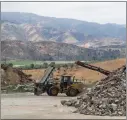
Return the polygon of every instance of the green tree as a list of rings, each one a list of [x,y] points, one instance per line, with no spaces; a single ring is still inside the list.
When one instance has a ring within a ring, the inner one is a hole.
[[[52,62],[48,65],[54,67],[55,66],[55,62]]]
[[[63,67],[68,68],[68,65],[66,64],[64,64]]]
[[[47,68],[48,67],[48,63],[44,62],[43,64],[43,68]]]
[[[33,69],[34,68],[34,64],[31,64],[30,67],[31,68]]]
[[[13,67],[13,64],[11,63],[9,63],[8,66]]]

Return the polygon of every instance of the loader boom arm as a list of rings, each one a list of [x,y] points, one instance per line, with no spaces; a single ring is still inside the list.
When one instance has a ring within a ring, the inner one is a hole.
[[[48,79],[55,68],[56,67],[48,67],[44,75],[40,81],[40,83],[41,83],[45,84],[48,80]]]
[[[108,76],[108,75],[112,73],[113,72],[111,72],[107,70],[105,70],[101,68],[91,65],[88,64],[80,61],[76,61],[75,63],[80,66],[93,70],[101,73]]]

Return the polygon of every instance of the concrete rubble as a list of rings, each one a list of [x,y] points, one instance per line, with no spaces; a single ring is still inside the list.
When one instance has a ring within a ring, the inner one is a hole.
[[[122,67],[116,70],[111,74],[107,77],[104,79],[103,79],[97,83],[96,84],[95,86],[85,92],[84,93],[83,95],[79,96],[75,99],[72,99],[68,101],[62,100],[61,103],[63,105],[70,106],[72,106],[78,109],[73,113],[79,113],[87,115],[91,115],[108,116],[126,116],[126,68],[127,67],[123,66]]]

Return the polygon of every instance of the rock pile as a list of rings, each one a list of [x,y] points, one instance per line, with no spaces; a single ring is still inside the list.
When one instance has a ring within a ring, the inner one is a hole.
[[[126,70],[125,72],[126,68],[127,67],[123,66],[122,67],[114,71],[114,72],[104,79],[103,79],[99,82],[92,88],[86,93],[83,94],[85,95],[79,96],[78,95],[77,99],[73,99],[68,101],[61,101],[61,103],[62,105],[73,106],[76,108],[77,108],[77,110],[73,112],[78,112],[82,114],[89,115],[109,116],[125,116],[126,114]]]
[[[21,84],[23,85],[19,84],[15,85],[11,85],[3,87],[2,86],[1,92],[3,93],[7,93],[20,92],[34,92],[34,83],[30,83],[26,84]]]

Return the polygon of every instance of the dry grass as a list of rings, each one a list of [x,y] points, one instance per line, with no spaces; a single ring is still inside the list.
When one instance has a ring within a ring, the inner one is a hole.
[[[106,76],[98,72],[94,71],[81,67],[80,67],[76,70],[75,68],[71,69],[66,69],[66,70],[63,68],[62,67],[60,71],[55,71],[54,74],[54,78],[59,78],[60,76],[61,75],[65,73],[66,74],[70,75],[75,76],[75,78],[79,79],[83,79],[87,81],[92,82],[99,80],[104,77]],[[98,66],[107,70],[112,71],[120,67],[125,64],[126,64],[126,59],[115,59],[117,60],[112,60],[103,62],[95,63],[92,65]],[[38,80],[40,80],[44,73],[44,69],[39,69],[37,70],[23,70],[23,72],[25,72],[27,74],[31,74],[33,79]]]
[[[33,70],[23,70],[23,72],[29,75],[30,74],[31,74],[33,79],[36,80],[40,80],[44,73],[44,69],[35,69]]]

